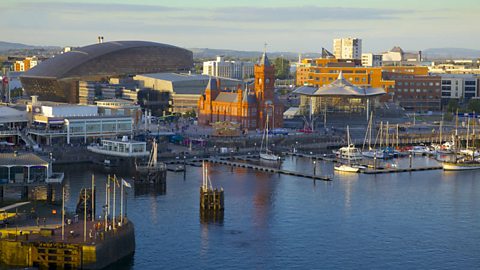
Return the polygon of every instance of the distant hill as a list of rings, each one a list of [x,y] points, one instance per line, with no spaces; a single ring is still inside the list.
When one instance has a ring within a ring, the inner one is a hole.
[[[0,51],[19,50],[38,49],[57,49],[61,47],[55,46],[42,46],[28,45],[20,43],[16,43],[0,41]]]
[[[224,56],[227,58],[232,58],[253,59],[258,58],[262,55],[262,51],[244,51],[221,49],[199,48],[189,48],[193,53],[194,59],[201,59],[214,58],[220,55]],[[268,52],[269,57],[272,58],[282,57],[292,60],[298,59],[298,53],[292,52]],[[302,58],[316,58],[322,55],[319,53],[302,53]]]
[[[430,48],[422,51],[422,53],[426,58],[431,59],[442,59],[465,58],[469,59],[474,58],[480,58],[480,50],[460,48]]]

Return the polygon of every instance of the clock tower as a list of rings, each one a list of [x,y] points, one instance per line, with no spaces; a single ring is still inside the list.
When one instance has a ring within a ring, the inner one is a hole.
[[[260,129],[264,129],[266,121],[268,114],[269,124],[269,128],[275,127],[275,122],[279,121],[276,119],[278,112],[275,110],[283,110],[280,108],[275,108],[274,81],[275,83],[275,69],[273,65],[271,65],[267,56],[266,52],[264,52],[258,64],[257,63],[254,67],[255,82],[254,87],[258,106],[257,111],[258,121]]]
[[[275,72],[274,66],[271,65],[267,56],[265,51],[259,63],[254,66],[255,86],[255,93],[258,101],[262,103],[266,101],[273,102],[274,96],[274,85],[275,77],[274,70]]]

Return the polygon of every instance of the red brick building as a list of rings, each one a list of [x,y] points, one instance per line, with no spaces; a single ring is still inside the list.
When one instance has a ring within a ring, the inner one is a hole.
[[[275,68],[270,63],[265,52],[259,63],[255,65],[254,70],[255,81],[253,89],[238,87],[237,91],[230,91],[222,90],[220,80],[211,78],[206,88],[204,95],[201,96],[198,102],[198,120],[200,125],[211,125],[212,123],[225,121],[240,123],[242,129],[264,129],[267,114],[269,114],[269,127],[283,127],[283,105],[276,97],[274,92]]]
[[[423,75],[405,74],[390,72],[385,72],[384,77],[390,80],[395,80],[395,85],[393,88],[393,101],[406,109],[406,110],[423,112],[426,111],[437,111],[441,110],[441,76]]]

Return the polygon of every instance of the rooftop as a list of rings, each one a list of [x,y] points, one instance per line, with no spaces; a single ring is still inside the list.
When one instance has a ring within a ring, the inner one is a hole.
[[[0,153],[0,166],[5,166],[3,167],[10,166],[46,166],[50,163],[35,154],[29,153],[18,154],[12,153]]]
[[[383,88],[364,88],[354,85],[344,78],[343,74],[344,73],[340,72],[337,80],[333,81],[332,83],[319,88],[308,86],[303,86],[296,89],[294,93],[303,95],[316,96],[338,96],[361,97],[368,97],[373,96],[382,95],[386,93]]]

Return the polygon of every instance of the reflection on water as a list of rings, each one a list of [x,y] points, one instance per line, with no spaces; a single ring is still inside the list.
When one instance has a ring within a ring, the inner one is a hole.
[[[270,174],[220,165],[211,165],[210,175],[214,187],[223,187],[225,191],[225,211],[223,216],[203,217],[199,210],[199,187],[201,183],[201,168],[189,167],[184,180],[183,173],[168,173],[166,192],[157,192],[147,189],[140,195],[131,189],[126,196],[128,216],[135,223],[137,247],[134,258],[109,269],[158,269],[253,268],[257,269],[288,268],[312,269],[319,268],[376,268],[387,269],[428,268],[473,269],[480,265],[480,246],[477,241],[480,237],[480,195],[479,172],[444,172],[440,170],[408,173],[373,175],[335,173],[331,162],[317,161],[317,174],[336,176],[332,182],[317,181],[285,175]],[[120,168],[110,172],[84,165],[65,166],[68,207],[73,208],[80,189],[90,185],[91,173],[95,173],[99,199],[104,197],[106,175],[114,173],[120,178],[131,179],[131,170]],[[288,157],[280,164],[283,169],[312,172],[313,165],[310,159]],[[416,157],[414,161],[415,166],[435,165],[437,161]],[[400,166],[408,166],[409,162],[408,158],[395,161]],[[105,203],[98,201],[97,210]]]

